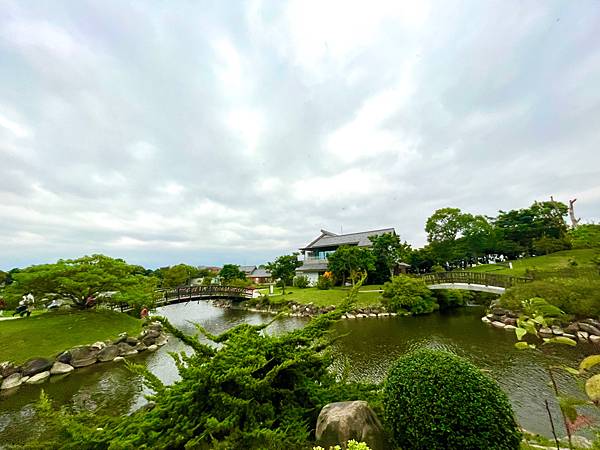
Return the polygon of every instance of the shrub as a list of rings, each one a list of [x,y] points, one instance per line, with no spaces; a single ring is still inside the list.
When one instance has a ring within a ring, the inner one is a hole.
[[[305,275],[299,275],[295,277],[293,281],[293,285],[298,288],[303,289],[308,287],[310,283],[308,277]]]
[[[548,278],[514,286],[506,291],[500,298],[500,306],[513,310],[519,310],[523,301],[535,297],[542,297],[549,303],[559,308],[567,314],[583,317],[595,317],[600,315],[600,278],[583,277],[579,278]]]
[[[458,307],[467,305],[475,296],[471,291],[451,289],[441,289],[439,290],[433,290],[432,292],[435,298],[441,309],[445,309]]]
[[[413,314],[428,314],[440,308],[436,302],[435,298],[422,279],[401,275],[394,278],[391,281],[384,284],[384,290],[383,294],[385,306],[393,312],[409,312]]]
[[[507,450],[519,448],[521,438],[508,398],[495,382],[466,360],[446,352],[426,349],[422,349],[399,358],[390,371],[384,385],[384,406],[386,422],[390,428],[395,445],[401,448],[415,450],[442,450],[490,449]]]
[[[446,272],[446,269],[442,266],[438,264],[436,264],[432,266],[430,270],[433,273],[437,273]]]
[[[572,247],[575,249],[592,248],[600,248],[600,224],[584,224],[576,227],[568,232],[568,235],[572,243]]]
[[[330,289],[335,285],[331,276],[319,276],[318,280],[316,284],[316,287],[321,290],[326,290]]]

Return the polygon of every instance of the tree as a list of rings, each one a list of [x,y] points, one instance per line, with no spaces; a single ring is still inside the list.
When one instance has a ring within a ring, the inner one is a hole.
[[[388,307],[392,312],[408,312],[414,315],[430,313],[440,308],[432,292],[421,278],[416,278],[404,275],[400,275],[393,277],[391,281],[385,283],[384,288],[383,296]]]
[[[219,277],[225,282],[228,282],[234,280],[245,280],[246,278],[245,274],[240,270],[238,265],[230,264],[225,264],[219,273]]]
[[[56,263],[32,266],[17,272],[13,273],[14,282],[5,289],[5,294],[13,298],[32,293],[35,297],[58,296],[71,300],[73,305],[83,309],[90,308],[101,298],[111,302],[126,301],[151,305],[154,299],[154,293],[157,279],[151,277],[147,277],[139,273],[139,266],[128,265],[123,259],[114,259],[107,256],[97,254],[70,260],[60,260]]]
[[[294,254],[280,256],[273,262],[266,263],[266,270],[270,271],[271,275],[275,280],[279,279],[282,287],[282,293],[285,294],[285,286],[292,284],[296,269],[302,265],[302,262],[298,260],[298,253],[292,253]]]
[[[168,288],[172,288],[187,284],[190,279],[198,275],[198,269],[192,266],[184,264],[181,264],[173,266],[161,270],[163,273],[163,287]]]
[[[338,280],[341,279],[343,286],[348,277],[353,284],[368,272],[375,269],[375,259],[373,254],[370,249],[353,246],[342,245],[336,251],[328,256],[328,268]]]
[[[427,219],[425,230],[428,235],[428,241],[430,242],[454,241],[460,236],[465,227],[466,218],[466,214],[462,213],[460,209],[456,208],[443,208],[435,211],[432,216]]]
[[[385,233],[381,235],[368,237],[373,244],[371,250],[375,260],[375,274],[377,283],[382,283],[390,279],[394,274],[394,270],[400,262],[406,261],[410,255],[411,249],[410,245],[406,242],[402,243],[398,235],[390,233]]]

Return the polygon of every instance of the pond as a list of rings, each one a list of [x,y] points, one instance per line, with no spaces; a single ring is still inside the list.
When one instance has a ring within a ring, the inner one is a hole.
[[[557,346],[545,346],[543,351],[519,351],[514,348],[514,333],[491,327],[479,321],[484,312],[481,307],[468,307],[446,312],[411,318],[398,317],[345,320],[335,324],[336,331],[346,336],[336,342],[334,370],[346,374],[350,379],[377,382],[382,381],[395,358],[411,350],[423,347],[446,349],[470,360],[491,375],[508,394],[520,424],[530,431],[550,436],[550,428],[543,400],[550,399],[554,408],[554,416],[558,417],[555,399],[548,384],[547,365],[563,364],[576,366],[581,359],[594,351],[589,345],[580,345],[576,348]],[[65,378],[38,386],[22,386],[14,395],[0,395],[0,444],[18,443],[43,433],[43,427],[36,418],[34,406],[42,388],[57,405],[70,405],[76,408],[119,414],[135,410],[145,403],[144,390],[138,377],[130,373],[121,363],[105,363],[78,370]],[[270,315],[215,307],[205,302],[167,306],[160,311],[175,325],[190,333],[196,332],[191,322],[197,322],[214,334],[243,322],[255,324],[264,323],[273,319]],[[185,345],[172,338],[168,344],[155,353],[138,355],[135,360],[146,364],[163,382],[172,383],[178,378],[177,371],[168,352],[185,350]],[[272,333],[281,333],[303,326],[307,320],[302,318],[285,318],[272,323],[267,330]],[[578,392],[566,376],[559,376],[560,383],[573,393]]]

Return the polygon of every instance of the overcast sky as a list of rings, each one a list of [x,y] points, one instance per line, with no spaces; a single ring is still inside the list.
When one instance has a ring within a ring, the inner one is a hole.
[[[535,200],[577,198],[577,215],[588,221],[600,221],[600,3],[596,1],[347,1],[55,1],[0,1],[0,269],[100,252],[151,267],[175,264],[257,264],[296,249],[316,237],[321,227],[338,233],[392,227],[415,247],[425,243],[424,221],[436,208],[452,206],[472,213],[494,215],[497,211],[525,207]]]

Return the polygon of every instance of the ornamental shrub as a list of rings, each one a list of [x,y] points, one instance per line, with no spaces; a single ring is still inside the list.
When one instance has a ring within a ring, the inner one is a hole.
[[[302,289],[306,288],[309,286],[310,282],[307,276],[305,275],[299,275],[294,278],[293,282],[294,286],[299,288]]]
[[[426,285],[422,279],[401,275],[394,277],[392,281],[384,283],[384,289],[383,296],[385,305],[391,312],[409,312],[415,315],[430,313],[440,308],[430,289]]]
[[[495,382],[466,360],[447,352],[427,349],[422,349],[399,358],[390,371],[384,385],[384,415],[396,446],[404,449],[419,450],[467,450],[471,449],[504,450],[519,449],[521,438],[508,398]]]
[[[334,284],[333,279],[331,276],[319,276],[318,280],[316,284],[316,287],[321,290],[327,290],[333,288]]]

